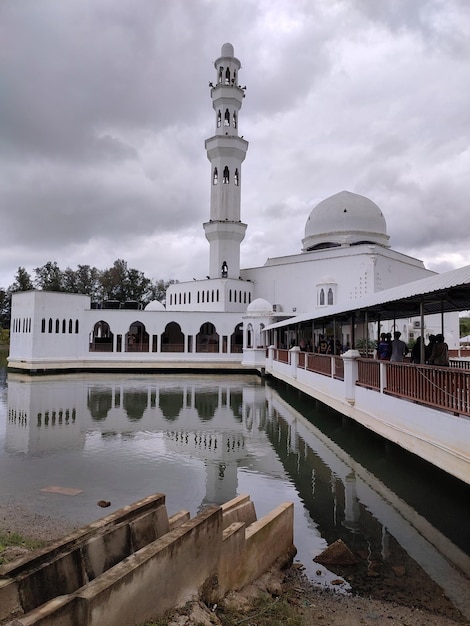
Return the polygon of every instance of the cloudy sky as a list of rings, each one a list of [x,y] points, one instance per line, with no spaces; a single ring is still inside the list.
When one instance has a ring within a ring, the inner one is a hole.
[[[209,217],[210,168],[203,141],[216,132],[208,82],[215,81],[214,63],[224,42],[231,42],[241,63],[240,84],[248,86],[239,119],[239,131],[250,143],[242,175],[242,220],[249,225],[241,251],[243,268],[263,264],[267,257],[300,252],[305,223],[312,208],[321,200],[344,189],[365,195],[382,207],[393,248],[424,260],[429,268],[440,271],[470,263],[470,1],[456,0],[0,0],[0,288],[11,284],[19,265],[29,270],[55,260],[62,269],[88,263],[104,270],[120,257],[152,278],[188,280],[208,274],[209,247],[201,224]]]

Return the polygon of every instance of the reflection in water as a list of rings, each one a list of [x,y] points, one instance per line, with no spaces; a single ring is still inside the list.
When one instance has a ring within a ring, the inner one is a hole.
[[[225,502],[239,493],[249,492],[260,517],[286,499],[295,502],[295,541],[300,559],[314,579],[318,569],[324,582],[335,576],[312,562],[312,557],[340,537],[362,557],[366,585],[380,584],[395,594],[400,585],[429,589],[428,575],[470,617],[470,559],[468,488],[382,441],[335,413],[283,388],[278,391],[254,377],[222,377],[218,381],[202,376],[117,376],[24,378],[10,374],[8,384],[8,406],[0,404],[0,492],[4,498],[26,503],[37,511],[64,516],[84,524],[97,518],[96,501],[105,498],[116,508],[158,491],[166,494],[170,514],[184,508],[195,514],[208,504]],[[83,493],[73,498],[40,492],[49,484],[81,488]],[[408,572],[402,581],[395,572]]]
[[[160,390],[158,405],[163,415],[168,421],[175,421],[179,416],[184,404],[183,395],[183,391],[179,388],[174,390]]]
[[[123,396],[123,406],[129,419],[132,421],[136,421],[141,420],[148,405],[148,396],[147,391],[143,391],[133,390],[129,391],[125,390]]]
[[[98,421],[106,419],[110,409],[112,408],[112,390],[109,388],[99,388],[93,389],[94,388],[88,390],[88,398],[87,405],[93,419]]]
[[[217,392],[202,392],[196,391],[195,398],[195,405],[199,418],[203,421],[208,421],[214,418],[215,412],[218,407],[219,403],[219,396]]]

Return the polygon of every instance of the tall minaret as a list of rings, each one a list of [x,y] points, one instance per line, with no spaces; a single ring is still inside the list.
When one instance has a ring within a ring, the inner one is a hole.
[[[246,225],[240,221],[241,175],[241,165],[245,158],[249,142],[238,136],[239,120],[239,113],[244,95],[244,88],[238,86],[238,72],[241,66],[240,61],[234,57],[234,48],[229,42],[222,46],[221,55],[214,63],[216,70],[216,83],[210,83],[212,101],[215,112],[215,135],[205,141],[205,146],[211,166],[211,184],[210,221],[204,224],[205,235],[210,244],[210,262],[209,273],[211,278],[225,277],[238,279],[240,272],[240,244],[245,235]]]

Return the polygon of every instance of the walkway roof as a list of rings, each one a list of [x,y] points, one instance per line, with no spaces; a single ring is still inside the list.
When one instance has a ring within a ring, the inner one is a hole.
[[[455,270],[435,275],[375,293],[369,296],[351,301],[342,305],[336,305],[319,308],[312,312],[294,317],[266,326],[265,330],[273,329],[309,321],[326,321],[334,318],[340,321],[350,321],[351,315],[355,313],[356,319],[364,319],[366,314],[369,321],[400,319],[419,316],[421,302],[424,315],[470,310],[470,265]]]

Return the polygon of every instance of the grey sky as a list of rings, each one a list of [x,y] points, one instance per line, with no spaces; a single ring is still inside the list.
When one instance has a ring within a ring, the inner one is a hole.
[[[239,81],[248,88],[239,120],[240,132],[250,144],[242,172],[242,219],[249,225],[241,253],[243,268],[262,264],[267,257],[299,252],[307,218],[315,203],[343,189],[366,195],[383,209],[393,248],[424,260],[428,267],[439,271],[470,263],[470,34],[470,2],[461,0],[137,0],[2,0],[0,7],[0,287],[9,286],[19,265],[29,270],[55,260],[62,269],[88,263],[103,269],[120,257],[153,278],[188,280],[208,274],[209,248],[201,225],[209,216],[210,173],[203,142],[216,131],[208,83],[215,80],[214,62],[224,42],[231,42],[242,65]]]

